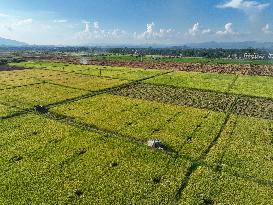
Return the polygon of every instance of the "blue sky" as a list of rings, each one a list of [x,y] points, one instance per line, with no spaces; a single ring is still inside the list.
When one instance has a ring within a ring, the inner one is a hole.
[[[244,41],[248,40],[265,41],[273,41],[273,0],[79,0],[0,0],[0,37],[9,38],[33,44],[83,45],[110,44],[179,44],[209,41]]]

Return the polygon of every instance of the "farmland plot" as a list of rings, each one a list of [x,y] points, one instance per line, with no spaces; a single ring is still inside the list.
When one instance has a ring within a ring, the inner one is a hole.
[[[173,72],[166,75],[161,76],[154,78],[146,80],[145,82],[148,83],[160,85],[166,85],[178,87],[189,88],[208,90],[211,90],[219,92],[224,92],[228,91],[229,87],[233,82],[236,78],[236,75],[228,74],[206,73],[192,72],[176,71],[178,72]]]
[[[0,82],[0,90],[2,90],[9,87],[10,86],[8,86],[4,84],[1,84]]]
[[[65,124],[60,123],[37,115],[29,114],[4,121],[0,125],[0,171],[2,174],[0,176],[0,204],[91,204],[123,204],[129,201],[133,203],[143,201],[147,204],[152,204],[151,200],[159,202],[164,202],[169,203],[178,188],[186,170],[189,165],[187,161],[175,158],[161,151],[152,150],[152,149],[129,142],[125,142],[115,138],[110,138],[94,132],[80,130]]]
[[[71,73],[61,73],[61,72],[57,75],[49,75],[39,78],[41,80],[45,80],[52,83],[80,89],[84,90],[95,91],[104,89],[120,85],[127,82],[128,81],[123,80],[106,78],[101,78],[92,76],[88,76]]]
[[[46,81],[55,84],[63,85],[69,87],[78,88],[80,89],[94,91],[122,84],[123,83],[128,82],[124,80],[113,79],[107,78],[101,78],[92,76],[88,76],[79,74],[72,73],[61,71],[50,70],[44,69],[30,69],[22,71],[21,71],[17,71],[6,76],[6,79],[4,83],[9,84],[13,83],[13,86],[17,81],[18,83],[19,81],[18,86],[22,84],[23,83],[19,84],[23,79],[26,83],[26,86],[28,82],[28,84],[32,84],[35,82],[42,82]],[[17,78],[15,83],[13,79],[17,77],[15,76],[20,76],[20,82]],[[1,76],[3,76],[2,73]],[[21,73],[16,73],[19,72]]]
[[[272,147],[273,139],[273,128],[272,126],[273,122],[270,120],[242,116],[232,115],[232,116],[227,126],[218,142],[211,151],[207,159],[207,163],[219,164],[223,169],[240,176],[242,176],[254,179],[254,178],[258,181],[262,181],[272,183],[273,173],[272,175],[273,165],[272,161],[273,145]]]
[[[9,104],[12,106],[16,106],[24,108],[28,108],[33,106],[36,105],[44,105],[64,100],[82,95],[87,93],[88,92],[68,88],[57,86],[59,85],[52,85],[44,83],[45,84],[31,85],[24,87],[19,87],[11,89],[1,90],[0,93],[0,102],[4,102]]]
[[[6,105],[0,103],[0,118],[3,117],[7,116],[14,113],[20,109],[14,107],[10,107]]]
[[[101,67],[95,66],[97,67],[89,68],[91,69],[81,71],[81,73],[98,76],[103,76],[108,77],[121,79],[128,80],[138,80],[154,76],[161,73],[164,73],[164,71],[148,69],[144,70],[145,69],[130,69],[122,67]]]
[[[131,69],[119,67],[90,66],[45,62],[27,62],[19,65],[25,64],[33,69],[4,72],[0,72],[0,111],[0,199],[0,204],[46,204],[125,204],[129,202],[133,204],[217,204],[272,204],[273,136],[273,102],[270,89],[271,78],[263,77],[181,72],[166,73],[158,70]],[[165,146],[162,151],[147,146],[148,139],[159,139]],[[27,109],[20,112],[22,108],[32,108],[36,105],[45,105],[50,111],[39,115],[32,109]]]
[[[215,172],[207,168],[200,167],[194,174],[191,178],[188,185],[182,195],[180,201],[180,205],[197,204],[232,204],[236,205],[247,204],[273,204],[272,196],[273,192],[272,187],[264,185],[260,185],[252,181],[246,180],[242,178],[233,176],[227,173],[223,172]]]
[[[0,76],[0,84],[3,84],[7,86],[5,87],[12,87],[28,85],[32,84],[36,84],[40,82],[40,81],[35,78],[34,72],[33,72],[29,70],[17,70],[15,71],[1,71]],[[1,85],[0,87],[1,89]]]
[[[111,131],[117,132],[126,136],[145,142],[151,138],[158,138],[164,142],[167,146],[176,151],[196,159],[209,144],[219,130],[222,123],[225,117],[225,113],[216,113],[216,112],[186,107],[182,107],[171,105],[123,97],[105,94],[102,95],[82,100],[54,108],[53,111],[76,118],[78,121],[93,125],[97,127]]]
[[[77,73],[94,76],[103,77],[115,78],[123,80],[139,80],[145,78],[151,77],[161,73],[165,73],[166,71],[161,70],[145,69],[135,68],[135,69],[123,67],[98,66],[92,65],[78,65],[59,63],[55,63],[49,62],[43,61],[45,62],[26,62],[17,64],[13,64],[13,65],[24,66],[35,68],[37,68],[53,70],[69,72]]]
[[[273,77],[259,76],[239,76],[238,80],[235,83],[231,90],[232,93],[247,95],[252,96],[264,97],[269,98],[273,98]]]

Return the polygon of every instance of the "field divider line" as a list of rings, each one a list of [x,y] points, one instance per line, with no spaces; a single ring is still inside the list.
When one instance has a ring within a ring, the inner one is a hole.
[[[87,91],[89,90],[80,89],[82,88],[77,88],[70,86],[68,86],[52,82],[49,80],[45,79],[45,80],[38,78],[36,78],[36,79],[41,81],[47,84],[54,85],[66,88],[78,90],[83,91]],[[89,92],[91,92],[90,90]]]
[[[53,103],[45,105],[46,108],[51,108],[62,105],[69,103],[74,102],[91,97],[97,96],[103,94],[107,94],[111,93],[111,91],[115,89],[124,88],[134,84],[137,84],[145,80],[153,78],[159,76],[164,75],[171,72],[166,72],[168,73],[161,73],[154,76],[152,76],[138,80],[132,81],[128,81],[130,82],[119,85],[108,88],[103,89],[96,91],[92,91],[86,94],[72,98],[66,99],[62,101],[60,101]]]
[[[227,124],[230,118],[231,114],[233,114],[233,111],[236,104],[238,100],[238,96],[231,105],[226,114],[226,116],[222,125],[219,131],[216,135],[212,142],[209,145],[205,151],[201,154],[200,159],[200,160],[204,160],[205,159],[207,155],[215,144],[216,144],[222,133],[226,127]]]
[[[6,120],[17,117],[22,115],[26,115],[32,112],[33,112],[32,108],[26,108],[28,109],[23,109],[19,111],[18,111],[6,116],[0,117],[0,121],[2,120]]]
[[[239,75],[237,74],[232,81],[228,86],[226,93],[229,94],[230,94],[230,91],[234,86],[239,77]]]
[[[208,118],[211,113],[211,111],[207,111],[207,113],[206,113],[201,117],[202,119],[196,126],[188,136],[188,137],[193,138],[202,125],[204,122],[205,124],[206,118]],[[183,148],[186,144],[187,143],[183,144],[182,144],[179,150],[183,150]]]
[[[103,94],[108,93],[113,89],[121,88],[129,86],[133,84],[136,84],[142,81],[155,77],[159,76],[164,75],[171,72],[165,72],[163,73],[159,73],[159,74],[138,80],[134,81],[129,81],[129,83],[127,83],[115,86],[97,91],[92,91],[84,95],[78,96],[73,98],[69,98],[64,100],[48,104],[43,106],[48,109],[49,108],[51,108],[62,105],[88,98]],[[2,117],[0,117],[0,120],[4,120],[8,119],[25,114],[28,114],[34,108],[26,108],[28,109],[23,109],[10,115]],[[27,85],[26,86],[43,84],[47,82],[39,82],[39,83]],[[17,107],[20,109],[22,108]],[[8,106],[10,105],[5,105]]]
[[[223,151],[220,158],[217,161],[216,166],[221,166],[224,156],[227,151],[227,150],[231,143],[231,139],[235,131],[236,125],[237,127],[238,117],[239,119],[238,114],[236,114],[236,119],[232,126],[232,130],[231,131],[228,135],[228,137],[224,145],[223,150]]]
[[[191,177],[197,169],[197,168],[201,166],[200,162],[204,161],[207,155],[215,144],[216,144],[221,135],[225,128],[229,120],[232,113],[233,113],[233,109],[237,102],[238,98],[236,98],[230,107],[226,114],[224,121],[221,126],[220,129],[216,135],[207,148],[203,151],[198,159],[199,160],[194,161],[190,167],[187,171],[185,177],[182,182],[180,187],[177,192],[175,196],[175,204],[178,204],[181,197],[182,193],[187,186],[189,181]]]
[[[110,130],[99,128],[96,126],[84,123],[76,122],[76,119],[60,114],[53,112],[51,112],[44,114],[37,113],[33,108],[28,108],[16,113],[10,115],[5,117],[0,117],[0,120],[5,119],[9,119],[20,116],[29,114],[31,113],[41,115],[49,119],[55,120],[59,122],[67,124],[71,126],[76,127],[83,130],[96,132],[103,135],[107,137],[114,137],[129,142],[139,145],[143,146],[147,143],[130,136],[123,135],[117,132],[114,132]],[[191,177],[190,176],[191,171],[196,169],[201,166],[206,167],[210,169],[215,172],[223,172],[228,174],[232,176],[238,177],[248,181],[254,182],[260,185],[263,185],[272,188],[273,186],[273,181],[260,179],[252,176],[246,176],[245,174],[241,174],[237,172],[235,173],[228,170],[217,169],[217,164],[209,164],[204,161],[199,159],[197,160],[190,156],[189,155],[181,154],[177,152],[165,150],[165,153],[168,154],[176,159],[181,158],[188,161],[192,163],[191,167],[190,167],[185,176]]]
[[[112,137],[120,139],[124,141],[136,144],[141,146],[145,146],[146,145],[146,141],[141,140],[137,140],[136,137],[121,134],[121,133],[106,129],[97,127],[96,125],[88,124],[89,123],[78,122],[75,118],[64,115],[55,112],[51,112],[41,115],[43,116],[53,120],[67,124],[87,131],[91,131],[96,132],[103,135],[107,137]],[[261,185],[265,185],[272,188],[273,184],[273,181],[264,180],[250,176],[246,176],[242,174],[230,172],[229,170],[220,170],[216,168],[216,164],[211,164],[211,165],[205,162],[204,159],[197,159],[197,160],[192,157],[191,156],[178,153],[171,150],[164,150],[165,153],[168,154],[176,159],[181,158],[186,160],[192,163],[192,165],[187,172],[186,175],[187,177],[189,175],[191,170],[196,170],[198,167],[203,166],[208,168],[215,172],[224,172],[232,176],[238,177],[246,180],[254,182]],[[168,171],[167,169],[166,174]]]

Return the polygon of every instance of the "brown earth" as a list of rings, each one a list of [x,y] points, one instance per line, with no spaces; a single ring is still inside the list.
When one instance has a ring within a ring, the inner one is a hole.
[[[246,64],[242,65],[232,64],[208,64],[188,63],[184,63],[162,62],[150,62],[128,61],[89,61],[89,64],[95,65],[112,66],[131,67],[135,68],[156,69],[167,69],[183,71],[209,72],[224,73],[235,74],[252,75],[256,75],[273,76],[273,65],[254,65]]]
[[[28,68],[25,67],[11,66],[7,65],[0,65],[0,71],[8,71],[19,70],[23,70]]]

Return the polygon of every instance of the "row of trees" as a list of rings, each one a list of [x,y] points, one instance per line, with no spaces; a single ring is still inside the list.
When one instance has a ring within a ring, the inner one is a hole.
[[[23,61],[23,59],[15,57],[11,57],[9,58],[0,58],[0,65],[3,65],[14,62],[15,64],[15,62],[19,62]]]
[[[126,55],[130,54],[151,55],[176,56],[174,57],[193,57],[214,58],[236,58],[243,57],[245,53],[258,53],[258,54],[267,56],[269,52],[268,50],[262,49],[255,49],[251,48],[247,49],[200,49],[178,48],[127,48],[111,48],[107,50],[109,53]]]

